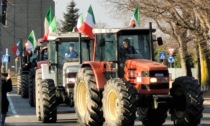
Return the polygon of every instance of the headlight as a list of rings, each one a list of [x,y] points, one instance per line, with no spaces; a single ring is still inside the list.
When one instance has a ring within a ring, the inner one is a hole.
[[[137,82],[142,82],[142,78],[141,77],[137,77]]]
[[[134,77],[135,76],[135,72],[134,71],[130,71],[129,73],[129,77]]]
[[[157,82],[157,78],[150,78],[150,82],[152,83],[156,83]]]
[[[75,83],[75,78],[67,78],[67,83]]]

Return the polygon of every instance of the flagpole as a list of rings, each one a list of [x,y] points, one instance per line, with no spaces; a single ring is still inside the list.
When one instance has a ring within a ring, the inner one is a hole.
[[[79,56],[80,54],[79,59],[79,63],[82,64],[82,47],[81,43],[82,45],[81,40],[81,33],[79,31]]]

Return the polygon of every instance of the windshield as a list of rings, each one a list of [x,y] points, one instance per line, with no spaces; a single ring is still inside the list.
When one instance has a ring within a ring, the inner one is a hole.
[[[62,42],[56,43],[52,41],[52,42],[49,43],[48,48],[48,53],[49,59],[52,63],[56,63],[57,65],[57,70],[58,74],[57,81],[58,84],[62,84],[63,80],[62,82],[63,71],[62,71],[64,63],[67,62],[78,62],[79,64],[79,59],[80,55],[79,50],[79,42]],[[92,56],[93,48],[93,43],[92,39],[91,41],[87,40],[89,41],[83,41],[81,45],[82,45],[82,50],[81,48],[82,57],[81,55],[82,62],[87,61],[91,60]],[[56,68],[56,66],[51,66],[51,70],[55,70]],[[56,56],[56,44],[58,49],[57,54],[57,59]]]
[[[63,42],[59,44],[58,47],[58,58],[60,59],[57,59],[61,62],[79,62],[79,42]],[[82,42],[82,51],[81,49],[82,53],[82,62],[84,61],[88,61],[89,59],[89,43],[87,42]]]
[[[68,62],[66,61],[71,62],[79,62],[79,43],[77,42],[63,42],[59,44],[58,47],[58,61],[63,62]],[[61,64],[63,64],[62,62]]]
[[[124,35],[119,37],[119,57],[122,62],[125,62],[126,59],[151,59],[150,54],[150,50],[149,35],[145,35],[147,34],[143,35]]]

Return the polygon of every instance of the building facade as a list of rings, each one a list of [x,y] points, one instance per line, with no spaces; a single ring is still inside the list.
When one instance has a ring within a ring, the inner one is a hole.
[[[34,30],[36,38],[37,39],[41,38],[44,34],[44,19],[47,12],[50,6],[52,7],[53,14],[54,16],[55,4],[53,0],[8,0],[6,10],[6,25],[1,25],[1,37],[0,35],[1,40],[0,47],[1,49],[1,53],[3,56],[6,52],[6,48],[8,48],[10,57],[11,55],[11,61],[8,66],[10,66],[8,68],[15,65],[15,56],[11,49],[11,47],[15,44],[21,39],[24,41],[26,41],[31,31]]]

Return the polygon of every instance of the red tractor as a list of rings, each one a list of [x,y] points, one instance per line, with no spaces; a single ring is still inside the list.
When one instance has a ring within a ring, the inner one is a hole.
[[[156,40],[160,46],[162,43],[162,38],[153,39],[153,34],[155,31],[150,22],[150,29],[144,29],[135,28],[129,29],[108,29],[94,30],[95,34],[94,52],[93,61],[84,62],[79,70],[77,74],[74,90],[74,97],[75,109],[80,125],[97,126],[101,126],[104,124],[108,126],[130,126],[135,124],[136,117],[138,117],[145,126],[161,126],[166,120],[168,109],[175,126],[196,126],[199,124],[202,117],[203,105],[203,98],[200,86],[196,80],[190,77],[179,77],[173,82],[171,90],[169,84],[169,74],[167,66],[154,61],[154,51],[153,44]]]

